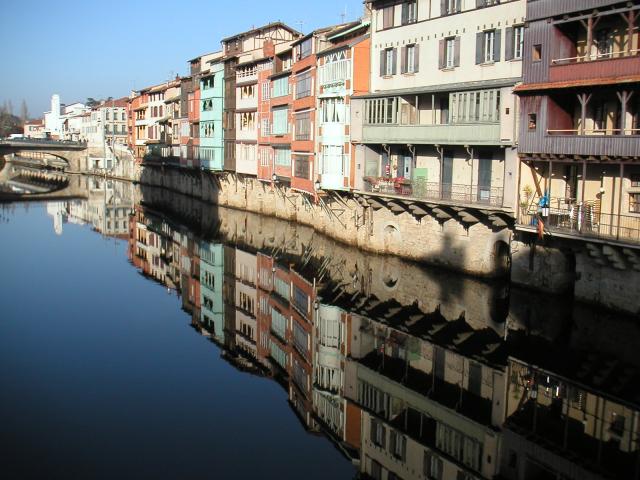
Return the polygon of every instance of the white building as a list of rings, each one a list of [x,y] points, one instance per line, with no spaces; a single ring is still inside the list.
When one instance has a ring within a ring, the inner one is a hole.
[[[62,134],[62,123],[61,119],[62,113],[62,107],[60,101],[60,97],[57,93],[51,96],[51,110],[44,113],[45,131],[46,135],[55,138],[60,138]]]

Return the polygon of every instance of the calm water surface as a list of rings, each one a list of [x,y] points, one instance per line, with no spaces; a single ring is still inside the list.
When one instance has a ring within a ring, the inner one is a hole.
[[[220,209],[159,190],[83,179],[84,199],[60,202],[0,204],[0,476],[6,478],[399,478],[473,479],[478,478],[640,478],[640,378],[637,351],[640,341],[637,319],[515,289],[502,282],[485,282],[347,248],[297,225],[242,212]]]

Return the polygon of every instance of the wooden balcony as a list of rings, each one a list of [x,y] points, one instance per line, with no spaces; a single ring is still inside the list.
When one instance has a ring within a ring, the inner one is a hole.
[[[611,54],[601,55],[596,58],[589,59],[585,57],[577,57],[553,60],[549,68],[549,82],[566,82],[580,80],[587,80],[613,78],[637,75],[640,71],[640,50],[633,50],[630,52],[626,52]]]

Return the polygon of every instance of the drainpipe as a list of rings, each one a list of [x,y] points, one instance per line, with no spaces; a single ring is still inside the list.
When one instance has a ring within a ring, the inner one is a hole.
[[[469,201],[473,201],[473,153],[473,148],[469,147],[469,145],[464,145],[464,147],[469,157],[471,168],[470,192],[470,196]]]
[[[439,196],[442,197],[441,192],[442,194],[442,187],[443,165],[443,154],[444,150],[440,145],[436,144],[434,146],[440,158],[440,164],[439,181],[440,189]]]

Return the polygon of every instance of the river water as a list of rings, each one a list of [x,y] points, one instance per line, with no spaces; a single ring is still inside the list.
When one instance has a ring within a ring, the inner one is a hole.
[[[249,213],[219,208],[164,191],[86,177],[82,179],[83,199],[0,204],[0,303],[0,478],[415,478],[457,479],[490,478],[640,478],[640,387],[640,326],[634,318],[515,288],[502,281],[487,282],[345,247],[304,227]]]

